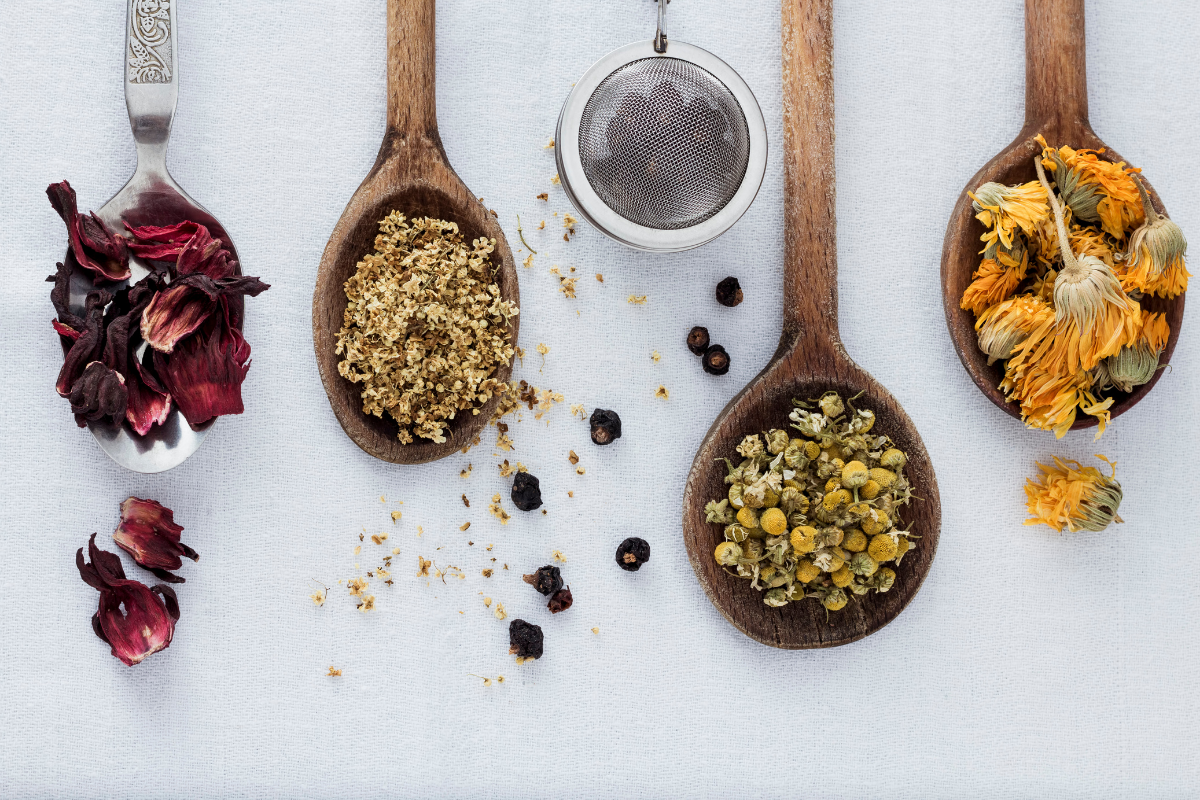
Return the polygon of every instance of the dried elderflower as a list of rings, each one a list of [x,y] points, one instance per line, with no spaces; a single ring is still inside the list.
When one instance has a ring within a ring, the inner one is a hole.
[[[830,391],[818,399],[797,403],[788,418],[801,438],[789,439],[786,431],[776,429],[746,436],[736,449],[742,463],[727,462],[728,496],[707,504],[707,521],[724,526],[724,539],[714,550],[714,559],[730,574],[750,581],[753,588],[764,592],[764,604],[777,608],[810,596],[830,611],[841,610],[853,597],[886,590],[892,585],[880,577],[882,562],[898,564],[901,557],[913,547],[908,533],[900,529],[899,508],[908,502],[912,491],[902,473],[908,458],[886,436],[874,434],[875,414]]]
[[[415,435],[440,443],[446,441],[447,426],[460,411],[476,412],[504,386],[492,377],[499,367],[510,364],[514,351],[509,331],[511,318],[519,312],[515,304],[502,299],[491,254],[495,243],[487,238],[465,243],[456,223],[428,218],[409,221],[397,210],[381,221],[374,252],[364,257],[345,286],[348,303],[335,352],[344,357],[339,364],[339,374],[362,387],[363,412],[382,417],[385,410],[399,425],[399,441],[409,444]]]

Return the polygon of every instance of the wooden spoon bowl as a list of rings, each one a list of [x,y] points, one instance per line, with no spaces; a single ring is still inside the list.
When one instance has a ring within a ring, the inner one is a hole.
[[[377,417],[362,412],[361,387],[340,376],[335,348],[347,303],[343,287],[363,257],[373,252],[380,221],[395,209],[408,217],[433,217],[457,223],[466,241],[488,236],[496,242],[491,261],[497,266],[496,281],[504,298],[519,305],[519,287],[512,254],[497,220],[462,182],[448,162],[437,128],[435,98],[435,0],[388,0],[389,69],[388,80],[388,125],[376,163],[348,204],[330,238],[320,264],[313,299],[313,337],[318,369],[335,415],[348,436],[368,454],[393,463],[413,464],[439,460],[469,443],[493,415],[500,398],[496,395],[475,414],[462,410],[450,424],[446,442],[440,444],[421,438],[403,445],[397,437],[400,426],[389,416]],[[512,364],[498,368],[493,376],[499,382],[511,379]],[[511,319],[510,342],[517,343],[519,317]]]
[[[991,180],[1008,185],[1036,180],[1033,159],[1042,149],[1033,138],[1040,133],[1054,147],[1065,145],[1078,149],[1105,149],[1101,157],[1115,163],[1125,160],[1093,132],[1088,119],[1084,30],[1084,0],[1026,0],[1026,121],[1016,139],[969,180],[952,213],[945,240],[941,268],[944,308],[950,335],[962,363],[977,386],[994,403],[1017,420],[1022,416],[1019,405],[1006,399],[999,387],[1004,375],[1001,361],[989,366],[987,356],[979,349],[973,313],[960,307],[961,299],[981,261],[983,226],[976,218],[968,192]],[[1164,313],[1171,332],[1159,363],[1168,363],[1177,343],[1186,300],[1182,294],[1171,300],[1147,295],[1138,302],[1148,311]],[[1110,392],[1116,399],[1110,410],[1113,418],[1126,412],[1151,390],[1165,371],[1160,369],[1149,382],[1128,393]],[[1096,426],[1097,418],[1081,414],[1071,430]],[[1141,179],[1158,212],[1166,213],[1161,201],[1148,181]]]
[[[688,477],[683,500],[683,532],[691,563],[701,584],[718,610],[742,632],[762,643],[790,650],[826,647],[853,642],[883,627],[898,615],[917,592],[934,558],[940,531],[940,498],[932,465],[917,430],[898,402],[846,354],[838,333],[832,63],[831,0],[783,0],[785,217],[784,324],[780,345],[771,362],[722,412],[703,441]],[[831,388],[847,398],[863,393],[854,406],[876,412],[875,433],[888,434],[909,459],[905,472],[917,497],[901,514],[916,539],[916,549],[898,566],[896,582],[890,592],[855,598],[841,611],[827,613],[817,601],[809,599],[770,609],[748,581],[728,575],[714,560],[713,550],[724,538],[721,526],[706,522],[705,503],[726,497],[725,468],[718,458],[736,458],[735,448],[745,435],[788,426],[794,399],[816,398]]]

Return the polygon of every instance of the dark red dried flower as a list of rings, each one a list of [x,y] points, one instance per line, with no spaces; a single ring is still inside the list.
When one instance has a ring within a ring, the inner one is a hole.
[[[164,353],[171,353],[178,342],[195,332],[217,308],[220,298],[245,295],[256,296],[270,287],[257,278],[245,276],[223,278],[216,281],[201,272],[179,276],[165,289],[157,293],[142,314],[141,331],[143,339],[155,349]]]
[[[244,408],[241,395],[241,385],[248,371],[251,348],[238,330],[229,324],[226,313],[212,314],[196,333],[183,340],[169,356],[153,350],[153,365],[164,386],[191,425],[200,425],[217,416],[243,413]]]
[[[87,422],[107,419],[119,423],[125,416],[127,404],[127,392],[123,376],[100,361],[95,361],[88,364],[80,378],[74,382],[69,399],[78,427],[85,427]]]
[[[125,239],[108,228],[106,224],[93,213],[87,216],[78,213],[76,195],[68,181],[48,186],[47,194],[53,207],[67,226],[72,254],[80,266],[95,273],[98,278],[113,281],[127,280],[130,276],[128,247]]]
[[[138,664],[147,657],[170,646],[180,613],[176,595],[169,586],[160,585],[150,588],[140,582],[126,579],[119,557],[97,548],[94,533],[88,544],[91,563],[85,563],[82,547],[77,551],[76,564],[82,579],[100,592],[99,607],[92,619],[92,627],[97,636],[110,645],[112,654],[128,666]]]
[[[569,587],[564,587],[556,592],[551,598],[548,603],[548,609],[554,614],[567,610],[573,605],[573,597]]]
[[[195,550],[179,541],[183,528],[174,522],[172,511],[155,501],[130,497],[121,504],[121,522],[112,536],[116,544],[131,554],[137,563],[168,583],[183,583],[186,579],[172,574],[169,570],[178,570],[182,565],[181,555],[195,561],[200,557]]]
[[[176,225],[163,227],[148,226],[137,228],[125,225],[135,239],[130,246],[134,253],[146,259],[175,262],[178,275],[203,274],[215,280],[234,276],[237,265],[220,239],[214,239],[206,226],[189,220]]]
[[[86,301],[86,312],[83,318],[73,318],[72,321],[80,324],[68,324],[78,335],[69,338],[74,339],[68,351],[56,382],[56,389],[61,397],[70,397],[73,387],[88,365],[101,358],[104,342],[104,317],[105,309],[112,297],[106,290],[96,290],[88,294]]]
[[[124,222],[126,228],[133,238],[128,244],[129,249],[136,255],[147,260],[176,261],[183,248],[202,226],[192,221],[185,221],[169,226],[151,226],[133,227]]]
[[[124,293],[119,293],[113,304],[118,314],[107,324],[104,354],[104,363],[124,376],[128,399],[125,417],[138,435],[145,435],[156,424],[163,424],[168,417],[172,406],[171,397],[161,385],[148,363],[148,353],[140,362],[136,354],[142,342],[138,325],[142,313],[162,283],[162,277],[152,273]]]

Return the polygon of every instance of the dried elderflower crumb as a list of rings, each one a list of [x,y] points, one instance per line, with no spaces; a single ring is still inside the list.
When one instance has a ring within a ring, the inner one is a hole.
[[[482,577],[489,578],[495,573],[493,569],[488,568],[481,571]]]
[[[402,511],[392,511],[391,514],[391,518],[394,524],[402,518]]]
[[[559,291],[568,299],[572,299],[576,298],[575,288],[578,278],[561,277]]]
[[[496,601],[494,612],[494,617],[498,620],[503,620],[507,618],[507,614],[502,602]]]
[[[361,597],[363,592],[369,585],[367,581],[359,576],[348,581],[347,586],[351,596]]]
[[[535,348],[538,353],[544,356],[550,352],[550,348],[543,343],[539,343]]]
[[[572,404],[570,408],[572,416],[577,416],[582,420],[587,420],[587,413],[585,407],[581,404]]]
[[[369,595],[364,597],[363,598],[363,602],[356,607],[361,612],[367,612],[373,610],[375,605],[375,595]]]
[[[502,463],[498,465],[500,476],[506,478],[512,476],[517,470],[517,468],[511,465],[506,458]]]
[[[529,254],[526,258],[522,263],[525,268],[531,268],[533,264],[533,258],[534,258],[533,254]]]
[[[545,145],[543,149],[555,149],[555,140],[552,136],[549,140],[547,145]]]
[[[669,399],[669,389],[668,391],[664,385],[660,385],[656,391],[655,396],[662,399],[667,400]]]
[[[576,453],[572,449],[568,455],[568,459],[571,464],[574,465],[578,464],[580,459]]]
[[[498,493],[493,496],[489,509],[490,513],[496,518],[500,520],[501,524],[506,525],[511,517],[501,506],[501,497]]]
[[[564,555],[561,551],[556,549],[557,550],[553,550],[552,555],[553,560],[560,563],[566,563],[567,561]]]
[[[509,334],[511,318],[519,312],[515,304],[503,299],[495,278],[496,265],[489,261],[495,242],[482,238],[466,244],[456,223],[428,218],[409,220],[395,210],[379,224],[374,253],[366,255],[344,287],[348,301],[336,348],[341,376],[362,386],[363,412],[382,417],[386,411],[399,423],[398,439],[407,444],[417,437],[445,443],[447,424],[459,411],[476,410],[493,396],[501,384],[491,376],[500,366],[510,364],[514,351]]]
[[[327,595],[327,589],[322,591],[317,591],[310,595],[312,601],[317,607],[324,606]]]
[[[492,604],[492,598],[490,597],[484,597],[484,603],[486,607],[490,608]]]
[[[596,273],[595,277],[596,277],[597,282],[604,283],[604,276],[600,273]]]
[[[510,437],[505,433],[502,432],[498,433],[496,445],[499,449],[510,452],[514,449],[514,445]]]
[[[473,464],[468,464],[468,467],[460,472],[460,477],[465,478],[469,477],[473,468]]]
[[[549,201],[549,194],[544,192],[537,195],[537,199],[544,201]]]
[[[544,230],[546,226],[545,220],[541,220],[538,229],[540,230]]]
[[[459,530],[464,532],[469,529],[471,525],[471,521],[467,521],[469,522],[465,522],[462,526],[460,526]]]
[[[660,362],[661,358],[661,354],[657,350],[653,350],[650,356],[651,360],[656,363]]]
[[[433,562],[422,557],[418,555],[419,566],[419,570],[417,574],[418,577],[428,577],[430,568],[433,564]]]
[[[569,213],[565,213],[563,219],[563,227],[571,234],[575,234],[575,226],[579,220]]]
[[[355,547],[354,551],[354,555],[359,555],[361,552],[361,545],[359,545]]]
[[[326,676],[331,677],[338,677],[342,676],[342,670],[338,669],[331,665],[328,669]]]
[[[554,185],[560,185],[561,181],[560,182],[560,177],[557,173],[549,180]]]
[[[381,545],[383,541],[388,540],[388,535],[385,531],[371,536],[372,541],[377,545]]]
[[[628,303],[636,305],[645,305],[648,301],[648,296],[646,295],[636,296],[638,295],[630,295],[628,298]]]
[[[392,553],[393,555],[397,555],[400,553],[400,549],[397,547],[392,549]]]
[[[461,498],[463,503],[465,507],[469,508],[470,507],[470,503],[466,495],[462,494]]]

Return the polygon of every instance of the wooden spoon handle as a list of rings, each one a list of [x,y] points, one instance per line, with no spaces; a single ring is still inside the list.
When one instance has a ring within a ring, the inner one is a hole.
[[[1049,126],[1070,128],[1072,124],[1080,123],[1089,130],[1086,67],[1084,0],[1025,0],[1026,60],[1026,131],[1031,134],[1036,133],[1033,129]]]
[[[783,110],[785,189],[785,242],[783,331],[779,353],[792,349],[802,352],[839,350],[836,235],[834,139],[834,107],[832,61],[832,0],[782,0]]]
[[[425,136],[434,142],[438,142],[436,107],[436,0],[388,0],[388,102],[387,119],[389,132],[393,131],[405,139]]]

